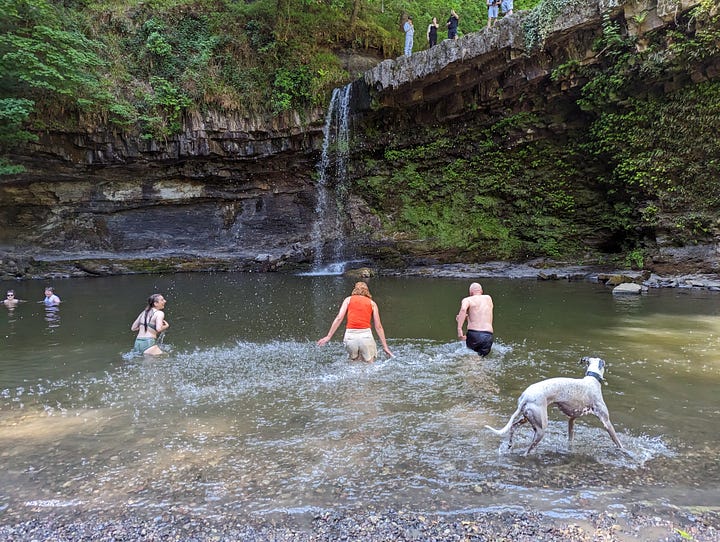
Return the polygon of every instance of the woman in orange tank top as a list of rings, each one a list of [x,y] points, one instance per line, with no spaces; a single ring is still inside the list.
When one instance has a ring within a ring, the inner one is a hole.
[[[350,296],[345,299],[326,336],[318,340],[317,344],[321,346],[328,343],[347,315],[346,331],[343,341],[351,361],[361,359],[367,362],[374,362],[377,356],[377,347],[371,329],[371,321],[373,324],[387,356],[394,357],[387,344],[377,305],[373,300],[366,282],[357,282]]]

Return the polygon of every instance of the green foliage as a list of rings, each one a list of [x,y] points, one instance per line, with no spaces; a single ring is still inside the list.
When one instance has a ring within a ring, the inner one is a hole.
[[[307,67],[302,66],[294,70],[290,70],[285,68],[281,68],[276,72],[271,103],[273,110],[277,113],[290,110],[294,108],[298,109],[302,106],[310,103],[312,98],[311,92],[311,76]]]
[[[35,105],[21,121],[13,115],[14,139],[6,129],[3,138],[19,143],[27,140],[27,127],[44,128],[81,118],[69,112],[83,112],[83,118],[98,118],[124,128],[140,124],[146,137],[169,137],[178,130],[184,109],[209,107],[246,113],[280,113],[325,105],[332,89],[359,75],[348,73],[336,52],[343,50],[364,50],[379,57],[398,56],[404,39],[398,27],[402,14],[412,13],[417,23],[416,50],[426,47],[424,29],[434,15],[444,24],[450,8],[439,0],[297,0],[256,0],[250,3],[233,0],[121,0],[110,3],[98,0],[0,0],[0,99],[30,99]],[[460,34],[480,29],[485,24],[485,4],[470,0],[460,0],[453,6],[461,17]],[[517,0],[516,9],[527,8],[537,0]],[[0,153],[8,152],[5,144]]]
[[[26,36],[10,33],[0,36],[0,48],[3,52],[0,62],[0,68],[6,77],[16,78],[21,84],[25,84],[28,88],[64,95],[76,95],[88,90],[92,90],[99,85],[92,71],[101,66],[102,62],[92,50],[91,42],[79,34],[38,25],[32,28]]]
[[[471,131],[459,136],[450,137],[440,131],[417,136],[429,142],[411,147],[385,149],[384,161],[392,166],[386,174],[379,174],[377,165],[370,161],[366,166],[375,173],[359,179],[357,189],[384,218],[386,229],[431,243],[440,249],[462,250],[466,259],[510,258],[537,255],[557,257],[581,251],[581,240],[589,231],[575,225],[579,215],[592,216],[593,227],[600,223],[605,212],[610,215],[611,209],[599,209],[596,204],[597,194],[584,192],[581,184],[574,182],[581,174],[576,146],[560,149],[533,143],[517,146],[511,151],[498,144],[526,131],[542,122],[536,116],[523,113],[507,118],[487,130]]]
[[[658,229],[680,243],[713,235],[720,206],[720,156],[715,135],[720,133],[720,85],[717,80],[697,81],[697,66],[710,67],[720,53],[720,40],[715,3],[709,0],[686,17],[679,17],[674,31],[645,35],[650,44],[641,54],[617,21],[605,17],[596,63],[571,59],[552,73],[553,80],[588,80],[578,104],[592,124],[587,133],[570,133],[569,140],[534,142],[525,135],[544,132],[555,120],[527,113],[504,117],[491,127],[478,127],[451,137],[443,127],[418,134],[415,145],[390,144],[384,154],[371,157],[355,189],[377,210],[387,229],[402,236],[427,239],[439,247],[467,252],[473,258],[577,255],[589,250],[583,243],[600,231],[616,245],[604,249],[626,251],[628,265],[641,267],[646,256],[643,231]],[[340,59],[338,51],[361,51],[381,57],[399,56],[404,38],[398,26],[403,15],[412,15],[416,24],[415,50],[425,49],[425,30],[433,15],[440,21],[442,38],[450,6],[460,14],[460,35],[485,27],[487,10],[484,2],[461,0],[451,6],[438,0],[252,0],[119,0],[113,3],[97,0],[0,0],[0,153],[33,138],[32,129],[51,125],[54,119],[70,120],[94,115],[119,127],[139,127],[147,139],[167,139],[182,129],[182,117],[189,109],[214,108],[231,111],[278,114],[326,104],[330,91],[355,77]],[[588,0],[516,0],[515,10],[530,9],[525,28],[529,47],[540,46],[559,19]],[[18,170],[0,159],[0,174]]]
[[[631,41],[623,37],[616,25],[607,19],[603,38],[596,46],[604,52],[605,58],[583,90],[580,106],[596,115],[585,150],[607,164],[603,182],[607,183],[609,196],[625,201],[629,234],[634,222],[661,228],[679,243],[710,237],[712,223],[720,208],[720,193],[717,189],[717,180],[720,176],[720,152],[711,134],[720,133],[720,82],[713,81],[691,84],[690,68],[719,51],[720,33],[708,15],[697,10],[692,14],[698,27],[691,34],[673,30],[665,40],[657,40],[643,53],[637,53]],[[663,86],[668,78],[680,81],[686,80],[676,91],[666,91]],[[665,221],[662,217],[683,214],[683,219]]]
[[[162,139],[179,132],[182,128],[181,119],[183,110],[189,107],[192,102],[181,90],[165,79],[158,77],[152,77],[150,82],[152,86],[152,92],[141,96],[147,105],[147,112],[139,118],[145,125],[143,137],[147,139]]]
[[[105,64],[100,56],[101,46],[73,27],[61,28],[60,23],[70,24],[63,16],[62,10],[43,0],[0,0],[0,10],[4,15],[0,25],[4,31],[0,37],[0,121],[0,154],[5,154],[15,146],[36,138],[26,128],[27,123],[33,120],[33,113],[38,106],[47,108],[49,104],[62,109],[88,110],[107,96],[100,73]],[[5,173],[16,170],[5,161],[0,173]]]
[[[11,146],[26,141],[37,140],[36,136],[22,128],[23,124],[30,115],[34,106],[34,102],[26,99],[8,98],[4,98],[0,100],[0,146]]]
[[[586,0],[542,0],[534,6],[524,21],[524,28],[526,45],[528,49],[532,49],[541,45],[552,30],[556,22],[562,15],[573,11],[579,9],[582,5],[586,4]]]
[[[11,163],[6,159],[0,157],[0,175],[9,175],[18,174],[24,172],[25,168],[19,165]]]
[[[645,256],[643,250],[637,248],[628,252],[626,256],[625,263],[627,267],[634,269],[643,269],[644,265]]]

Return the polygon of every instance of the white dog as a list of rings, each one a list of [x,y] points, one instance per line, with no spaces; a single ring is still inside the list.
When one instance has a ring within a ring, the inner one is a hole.
[[[603,381],[605,364],[604,360],[594,357],[583,357],[581,361],[587,367],[584,378],[573,379],[560,377],[547,379],[530,385],[521,395],[518,400],[518,407],[511,417],[506,426],[499,430],[485,426],[499,436],[509,434],[508,449],[512,448],[512,438],[515,427],[528,421],[534,430],[534,437],[525,455],[529,453],[536,447],[543,437],[548,424],[547,407],[555,403],[563,413],[569,417],[568,426],[568,439],[572,444],[574,419],[589,413],[598,417],[617,447],[622,449],[613,426],[610,421],[608,410],[602,396],[601,385]],[[521,413],[522,417],[514,421]]]

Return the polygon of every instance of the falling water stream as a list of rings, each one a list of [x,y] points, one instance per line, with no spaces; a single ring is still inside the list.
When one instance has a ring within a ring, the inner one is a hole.
[[[718,434],[720,367],[720,293],[660,289],[643,296],[617,299],[603,286],[583,283],[483,280],[496,305],[496,345],[484,361],[454,339],[457,304],[467,290],[467,280],[379,278],[369,283],[396,358],[365,365],[346,361],[339,332],[326,347],[317,347],[314,340],[325,334],[342,298],[350,291],[353,281],[337,276],[200,274],[65,280],[54,283],[64,303],[50,314],[39,303],[43,284],[24,282],[11,285],[25,302],[12,311],[0,310],[0,458],[0,510],[6,519],[26,517],[29,512],[58,514],[128,507],[140,515],[189,510],[213,517],[228,513],[258,517],[288,514],[301,518],[328,509],[399,508],[451,514],[492,509],[534,509],[565,517],[586,510],[626,509],[636,503],[651,506],[716,507],[720,501],[720,438]],[[581,377],[580,356],[599,355],[609,363],[604,396],[626,453],[617,451],[596,418],[578,419],[574,447],[566,445],[564,416],[551,409],[549,432],[532,457],[522,457],[531,432],[520,428],[516,448],[508,453],[484,425],[502,426],[515,408],[517,396],[529,383],[553,376]],[[167,355],[155,360],[127,356],[134,339],[129,327],[148,295],[158,290],[167,297]]]
[[[346,196],[347,163],[349,154],[349,128],[351,84],[341,89],[337,88],[333,90],[323,129],[323,143],[320,161],[317,168],[318,173],[317,192],[316,217],[311,236],[314,255],[313,273],[318,274],[337,274],[338,267],[342,267],[342,261],[344,257],[343,228],[344,207]]]

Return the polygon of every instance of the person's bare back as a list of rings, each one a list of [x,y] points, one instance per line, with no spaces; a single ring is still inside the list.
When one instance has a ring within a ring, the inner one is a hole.
[[[465,341],[467,347],[484,357],[490,353],[494,339],[493,330],[493,302],[491,296],[485,295],[479,283],[472,283],[469,288],[470,295],[462,300],[460,310],[456,317],[458,338]],[[463,333],[463,327],[467,319],[467,331]]]
[[[491,296],[483,294],[482,286],[477,283],[472,283],[469,288],[470,295],[462,300],[460,311],[456,318],[458,326],[458,337],[463,340],[467,339],[462,330],[464,323],[467,318],[467,330],[484,331],[493,333],[493,310],[494,306]]]

